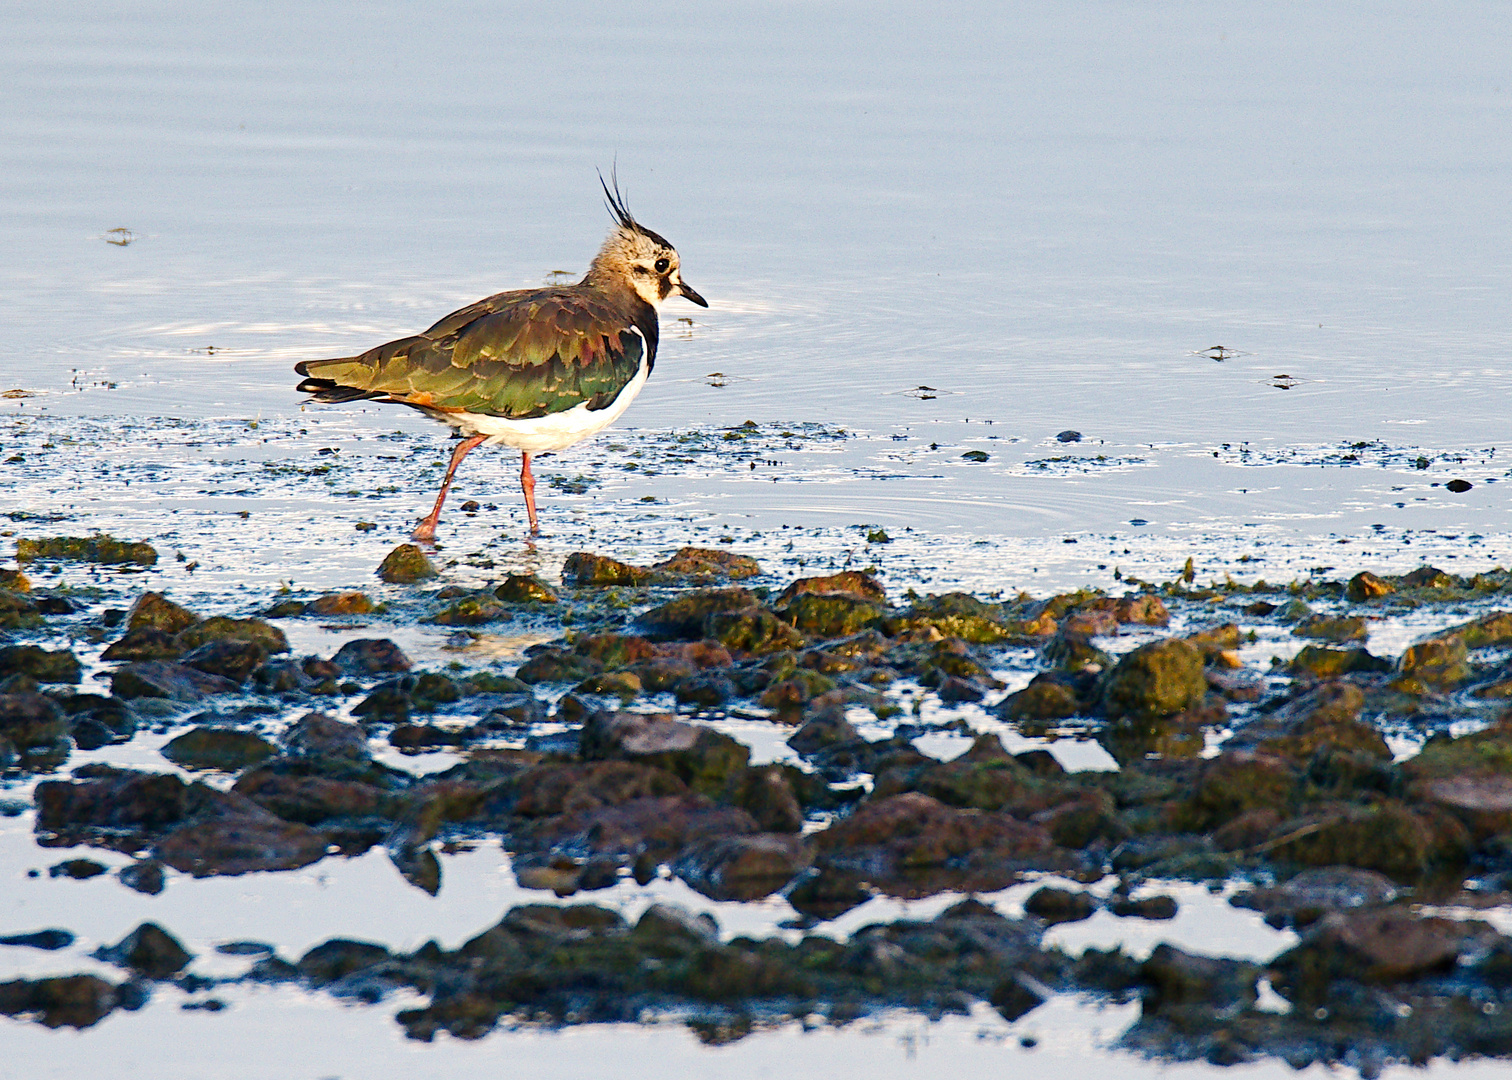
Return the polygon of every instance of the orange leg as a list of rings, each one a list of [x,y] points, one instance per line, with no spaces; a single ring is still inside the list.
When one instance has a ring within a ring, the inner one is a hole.
[[[445,477],[433,509],[429,515],[421,521],[411,535],[411,539],[425,541],[434,541],[436,528],[444,501],[448,493],[457,467],[470,450],[486,441],[487,436],[477,435],[461,440],[453,453]]]
[[[530,468],[531,456],[530,452],[524,452],[520,477],[526,504],[530,530],[531,535],[539,534],[539,528],[534,495],[536,483]]]

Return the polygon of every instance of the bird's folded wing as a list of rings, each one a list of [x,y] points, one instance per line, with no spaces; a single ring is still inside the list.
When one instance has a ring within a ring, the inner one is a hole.
[[[377,397],[438,411],[460,411],[521,419],[558,412],[586,403],[590,409],[607,407],[640,369],[646,348],[645,336],[626,315],[600,299],[556,290],[530,290],[489,297],[444,318],[425,333],[387,343],[357,357],[305,362],[295,369],[309,378],[299,386],[325,401]]]

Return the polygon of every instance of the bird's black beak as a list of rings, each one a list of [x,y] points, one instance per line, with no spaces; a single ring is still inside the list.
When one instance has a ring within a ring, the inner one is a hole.
[[[706,308],[709,306],[706,300],[688,285],[684,282],[679,282],[678,289],[681,296],[702,307]]]

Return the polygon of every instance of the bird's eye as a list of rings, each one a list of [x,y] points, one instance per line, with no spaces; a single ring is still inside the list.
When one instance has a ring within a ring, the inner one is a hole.
[[[656,260],[654,267],[655,271],[659,274],[665,273],[668,269],[670,265],[670,260],[664,257]]]

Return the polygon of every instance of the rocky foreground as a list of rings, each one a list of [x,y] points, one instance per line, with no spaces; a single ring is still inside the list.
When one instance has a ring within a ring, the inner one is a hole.
[[[489,590],[442,586],[421,551],[401,547],[381,567],[385,593],[272,598],[262,612],[204,616],[149,590],[117,609],[110,594],[31,589],[27,568],[68,560],[147,565],[152,548],[99,538],[22,540],[19,570],[0,572],[0,756],[13,786],[33,783],[37,843],[131,853],[122,885],[155,894],[173,878],[287,870],[383,847],[408,882],[433,893],[442,886],[438,848],[501,836],[520,884],[544,893],[452,953],[432,943],[406,956],[371,943],[333,939],[294,959],[248,942],[246,981],[294,981],[365,1001],[410,987],[429,1001],[397,1017],[412,1038],[483,1036],[503,1020],[559,1024],[678,1016],[715,1041],[790,1018],[839,1022],[898,1005],[938,1016],[986,1001],[1013,1020],[1060,991],[1143,1002],[1126,1045],[1166,1059],[1340,1061],[1369,1074],[1391,1061],[1512,1053],[1512,941],[1475,914],[1512,901],[1512,610],[1510,573],[1457,577],[1426,567],[1407,575],[1265,586],[1130,583],[1126,595],[888,597],[875,577],[854,571],[769,586],[749,558],[691,548],[646,569],[583,553],[567,559],[560,586],[513,574]],[[1069,956],[1042,941],[1045,926],[1093,914],[1164,920],[1177,912],[1159,881],[1245,882],[1233,900],[1301,933],[1299,944],[1262,964],[1199,956],[1163,944],[1142,962],[1117,951]],[[0,983],[0,1013],[79,1028],[146,1001],[156,982],[213,990],[169,931],[150,923],[99,955],[126,973],[118,983],[90,975]],[[396,611],[468,635],[508,621],[561,631],[512,670],[417,671],[394,641],[352,634],[332,656],[292,657],[281,622],[381,618]],[[723,940],[711,919],[658,904],[631,925],[606,907],[554,899],[669,874],[717,900],[753,900],[780,892],[800,915],[787,938]],[[1069,773],[1044,749],[1013,755],[990,733],[948,762],[919,751],[926,703],[980,703],[1024,735],[1095,737],[1120,765],[1118,771]],[[836,942],[822,924],[878,895],[988,894],[1044,872],[1091,884],[1116,875],[1111,896],[1047,885],[1017,919],[965,898],[931,921],[872,926]],[[750,765],[750,749],[700,720],[727,714],[783,724],[799,764]],[[149,730],[174,732],[161,754],[178,769],[149,772],[70,760]],[[1368,652],[1370,628],[1389,616],[1437,625],[1397,657]],[[424,778],[376,759],[378,747],[456,751],[457,766]],[[1308,640],[1296,657],[1260,670],[1241,656],[1258,629]],[[998,676],[1006,656],[1034,656],[1034,680],[1006,698]],[[2,939],[12,947],[63,948],[73,937],[58,928]],[[870,742],[854,726],[858,707],[891,724],[892,737]],[[1382,733],[1426,739],[1415,755],[1397,761]],[[86,878],[105,867],[75,857],[52,872]],[[79,689],[94,672],[105,674],[110,694]]]

